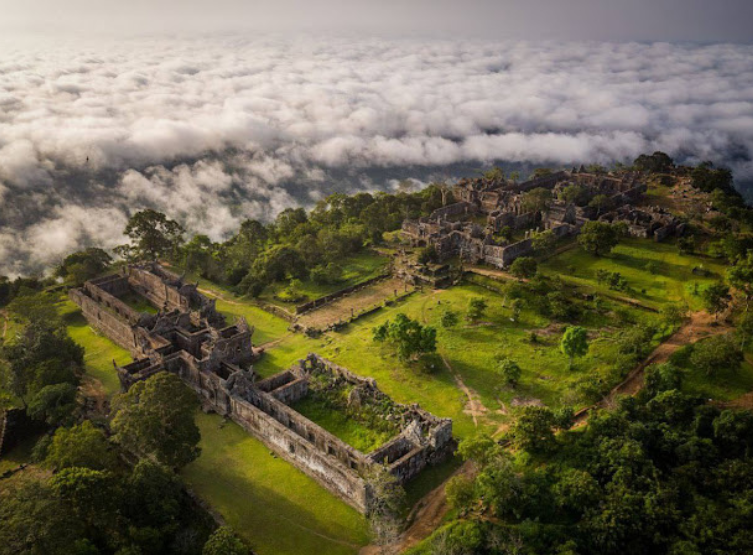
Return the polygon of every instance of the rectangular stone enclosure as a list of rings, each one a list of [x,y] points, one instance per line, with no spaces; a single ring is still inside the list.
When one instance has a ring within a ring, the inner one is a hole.
[[[155,262],[125,266],[119,273],[88,281],[81,288],[70,290],[70,297],[81,309],[88,322],[132,354],[134,361],[124,366],[115,366],[123,391],[138,381],[162,371],[174,372],[199,395],[204,407],[230,418],[280,456],[307,474],[362,513],[368,513],[374,494],[368,480],[375,470],[385,469],[403,485],[428,465],[439,462],[452,453],[455,447],[451,420],[434,416],[417,406],[395,403],[379,390],[374,380],[361,377],[313,353],[288,369],[260,381],[251,364],[261,354],[252,347],[253,329],[243,318],[229,326],[215,308],[214,301],[198,293],[197,284],[189,284]],[[289,407],[309,394],[309,381],[316,376],[346,386],[350,392],[348,404],[367,399],[390,408],[388,416],[399,431],[392,439],[368,453],[362,453]],[[135,294],[145,299],[158,310],[157,314],[136,311],[120,299]]]

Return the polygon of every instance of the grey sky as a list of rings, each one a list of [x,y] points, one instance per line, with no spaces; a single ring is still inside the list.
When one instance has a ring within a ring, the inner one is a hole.
[[[477,36],[485,38],[545,38],[561,39],[720,42],[752,42],[753,0],[350,0],[0,0],[0,32],[12,33],[64,31],[85,34],[139,33],[237,30],[246,29],[287,32],[292,31],[378,33],[404,35]]]

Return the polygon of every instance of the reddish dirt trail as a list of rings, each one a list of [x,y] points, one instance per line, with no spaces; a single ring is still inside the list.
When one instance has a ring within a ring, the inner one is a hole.
[[[441,484],[429,493],[418,503],[407,519],[412,523],[400,536],[396,543],[385,546],[368,545],[359,551],[359,555],[397,555],[414,546],[426,538],[438,528],[449,508],[447,504],[444,489],[448,480],[454,476],[461,475],[471,476],[474,471],[473,464],[466,462]]]
[[[633,369],[625,380],[612,389],[610,393],[595,405],[583,409],[576,414],[574,427],[585,424],[591,411],[596,408],[612,406],[619,395],[634,395],[642,388],[644,371],[647,366],[654,364],[661,364],[667,362],[672,355],[682,347],[708,337],[728,332],[732,329],[721,320],[717,323],[713,317],[704,311],[691,313],[687,322],[673,334],[658,346],[643,362]]]

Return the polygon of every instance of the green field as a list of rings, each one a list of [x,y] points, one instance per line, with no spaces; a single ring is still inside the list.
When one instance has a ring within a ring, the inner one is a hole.
[[[541,265],[541,271],[546,274],[557,274],[568,282],[605,295],[630,297],[649,306],[657,308],[669,302],[685,302],[692,311],[702,308],[700,298],[695,292],[696,286],[700,292],[706,285],[722,278],[724,274],[724,266],[717,260],[701,256],[680,254],[676,245],[670,242],[659,243],[645,239],[625,238],[608,256],[596,257],[579,248],[571,249],[549,259]],[[596,281],[596,272],[601,269],[620,273],[625,277],[630,288],[628,292],[614,291]],[[709,272],[707,276],[693,274],[693,268],[702,268]]]

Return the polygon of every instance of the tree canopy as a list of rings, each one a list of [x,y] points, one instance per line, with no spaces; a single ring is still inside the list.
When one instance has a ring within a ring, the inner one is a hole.
[[[184,466],[198,457],[200,450],[198,444],[200,437],[199,430],[195,422],[195,412],[199,405],[195,395],[175,374],[161,372],[143,381],[134,383],[127,392],[116,396],[112,401],[113,415],[111,425],[114,440],[120,444],[128,451],[140,456],[153,458],[163,464],[176,468]]]

